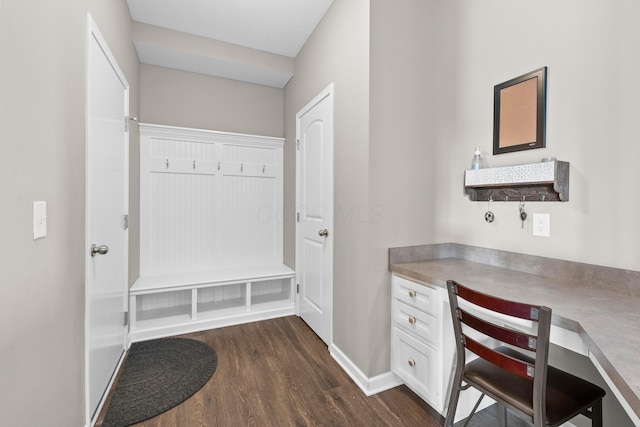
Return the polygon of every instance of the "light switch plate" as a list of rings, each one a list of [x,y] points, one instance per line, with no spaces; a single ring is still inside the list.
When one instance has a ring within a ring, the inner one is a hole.
[[[550,214],[546,213],[545,214],[539,213],[533,213],[533,236],[550,237]]]
[[[47,224],[46,201],[33,201],[33,235],[34,240],[41,238],[46,237],[47,233]]]

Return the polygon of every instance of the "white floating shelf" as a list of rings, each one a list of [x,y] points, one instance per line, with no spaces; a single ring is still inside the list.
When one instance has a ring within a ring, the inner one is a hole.
[[[472,201],[482,201],[486,200],[501,201],[569,201],[569,163],[555,160],[554,161],[465,171],[465,190]]]

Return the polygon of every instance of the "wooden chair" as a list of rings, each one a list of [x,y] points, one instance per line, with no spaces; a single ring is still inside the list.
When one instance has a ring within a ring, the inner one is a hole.
[[[461,390],[471,387],[478,389],[482,394],[465,423],[469,422],[485,394],[497,401],[500,426],[506,426],[506,407],[510,408],[537,426],[557,426],[580,414],[590,417],[593,426],[602,427],[602,399],[606,392],[594,384],[548,365],[548,354],[551,319],[551,308],[501,299],[472,290],[450,279],[447,283],[456,342],[457,364],[445,423],[446,427],[453,426],[456,408]],[[493,312],[530,321],[537,325],[537,333],[518,330],[514,327],[500,326],[483,319],[482,310],[464,308],[473,306],[466,304],[461,308],[459,299]],[[477,341],[479,336],[492,338],[502,344],[490,348]],[[466,362],[465,350],[469,350],[479,358]],[[506,344],[523,349],[533,354],[533,358],[520,351],[502,345]]]

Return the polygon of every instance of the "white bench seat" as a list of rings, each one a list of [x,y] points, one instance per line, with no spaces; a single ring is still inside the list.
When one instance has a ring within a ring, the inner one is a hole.
[[[214,270],[140,277],[129,290],[130,306],[130,337],[133,342],[267,319],[295,314],[295,295],[294,290],[295,272],[285,265],[270,265],[222,268]]]

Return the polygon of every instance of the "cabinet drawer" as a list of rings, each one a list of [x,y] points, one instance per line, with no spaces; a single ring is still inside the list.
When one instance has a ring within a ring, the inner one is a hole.
[[[429,342],[435,347],[439,347],[440,337],[439,319],[416,308],[408,305],[396,300],[394,303],[394,308],[393,317],[395,325],[410,333],[420,340],[425,340]]]
[[[439,410],[441,405],[438,390],[440,382],[441,370],[438,369],[439,363],[440,353],[436,350],[424,344],[397,328],[393,328],[393,342],[395,350],[392,362],[392,371],[401,378],[407,386],[420,395],[430,404],[435,408]]]
[[[393,276],[393,294],[394,298],[425,312],[440,318],[440,293],[438,289],[414,282],[408,280],[397,276]]]

